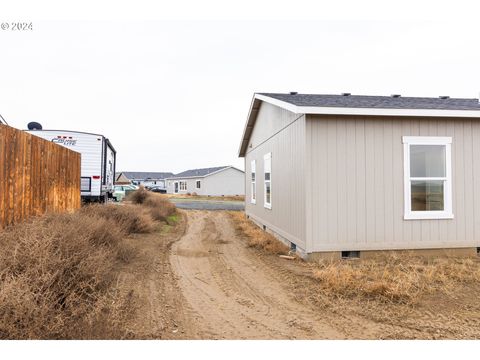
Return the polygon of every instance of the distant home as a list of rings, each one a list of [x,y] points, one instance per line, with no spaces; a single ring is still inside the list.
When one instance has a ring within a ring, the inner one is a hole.
[[[377,96],[290,94],[254,94],[238,155],[245,158],[246,200],[246,214],[260,226],[273,233],[305,257],[364,257],[374,254],[379,250],[415,250],[426,255],[446,252],[462,255],[475,255],[480,247],[480,166],[477,162],[480,152],[480,105],[477,99],[403,97],[399,95]]]
[[[167,193],[173,194],[176,193],[195,193],[199,195],[216,196],[224,196],[245,195],[245,185],[244,172],[232,166],[223,166],[218,167],[188,170],[175,175],[167,179]]]
[[[165,179],[174,175],[173,173],[169,172],[127,172],[121,172],[116,174],[116,183],[119,184],[131,183],[136,185],[151,186],[159,186],[165,189]]]

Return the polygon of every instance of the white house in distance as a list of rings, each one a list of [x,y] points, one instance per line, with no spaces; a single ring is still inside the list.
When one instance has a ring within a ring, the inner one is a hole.
[[[232,166],[218,167],[188,170],[166,179],[167,183],[167,193],[171,194],[180,193],[178,194],[195,193],[198,195],[213,196],[232,196],[245,194],[245,177],[244,172]]]
[[[458,255],[476,255],[480,248],[480,106],[478,99],[403,97],[399,95],[385,96],[324,95],[258,93],[254,95],[238,154],[245,158],[246,188],[245,214],[260,226],[273,233],[305,257],[315,258],[366,257],[384,250],[413,250],[417,253],[433,255],[446,252]]]

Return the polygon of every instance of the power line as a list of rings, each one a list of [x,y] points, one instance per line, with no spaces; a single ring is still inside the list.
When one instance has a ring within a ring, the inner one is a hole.
[[[0,118],[7,126],[8,124],[6,120],[5,120],[1,114],[0,113]]]

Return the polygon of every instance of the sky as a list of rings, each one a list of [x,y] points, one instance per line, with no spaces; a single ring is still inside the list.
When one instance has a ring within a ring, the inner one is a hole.
[[[480,91],[480,50],[477,24],[454,19],[438,21],[365,21],[346,20],[276,21],[163,20],[123,21],[34,21],[32,32],[0,32],[0,114],[14,127],[25,129],[28,122],[37,120],[46,129],[63,129],[100,133],[109,138],[117,151],[117,171],[170,171],[176,173],[187,169],[231,165],[243,169],[243,159],[238,158],[238,148],[254,92],[289,92],[335,94],[346,92],[369,95],[440,96],[478,98]]]

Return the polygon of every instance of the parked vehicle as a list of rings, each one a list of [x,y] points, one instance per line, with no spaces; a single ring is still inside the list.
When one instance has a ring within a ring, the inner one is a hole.
[[[81,196],[83,201],[99,201],[104,202],[113,197],[115,172],[116,152],[109,140],[102,135],[89,133],[64,130],[42,130],[41,126],[33,127],[29,125],[29,129],[27,132],[60,145],[68,148],[81,154]]]
[[[165,187],[159,186],[152,186],[154,187],[150,187],[149,190],[153,192],[162,193],[166,193],[166,191]]]

